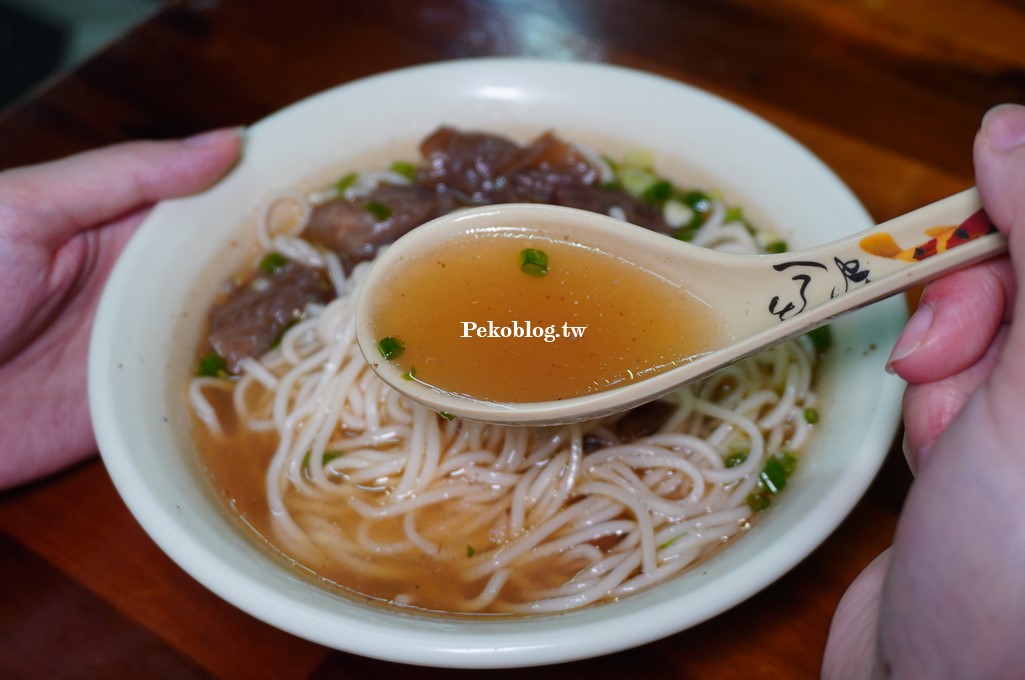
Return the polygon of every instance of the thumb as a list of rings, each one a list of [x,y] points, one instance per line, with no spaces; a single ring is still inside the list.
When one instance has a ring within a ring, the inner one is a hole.
[[[974,147],[974,160],[977,184],[984,208],[993,224],[1008,236],[1011,259],[1015,266],[1015,276],[1019,289],[1025,281],[1025,107],[1011,104],[1003,104],[995,107],[986,113],[976,137]],[[1018,296],[1015,317],[1021,318],[1021,305],[1025,305],[1025,296]]]
[[[1007,235],[1016,289],[1025,291],[1025,106],[1005,104],[992,108],[984,117],[974,145],[974,160],[976,171],[976,180],[983,206],[994,225]],[[1025,295],[1015,295],[1012,320],[1007,346],[1011,353],[1020,357],[1020,351],[1025,345]],[[1005,378],[1018,385],[1025,381],[1025,362],[1004,360],[994,374],[995,378]]]
[[[12,228],[22,228],[26,232],[14,236],[54,248],[79,232],[110,221],[157,201],[186,195],[208,187],[223,175],[237,160],[241,147],[240,128],[224,128],[181,140],[128,142],[82,153],[46,163],[9,170],[0,174],[0,210],[31,215],[32,219],[15,219],[11,221]]]
[[[975,139],[974,158],[977,184],[989,217],[1001,231],[1008,232],[1015,217],[1025,218],[1025,194],[1021,191],[1025,184],[1025,107],[1014,104],[1003,104],[990,109],[984,117]]]

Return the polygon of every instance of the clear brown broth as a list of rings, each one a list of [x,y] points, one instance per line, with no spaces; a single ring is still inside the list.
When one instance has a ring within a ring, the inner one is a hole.
[[[395,361],[415,379],[442,390],[492,402],[528,402],[558,400],[606,390],[661,373],[715,348],[720,334],[712,311],[705,303],[676,284],[603,251],[563,239],[512,229],[482,232],[456,240],[403,262],[400,275],[371,293],[371,322],[376,338],[395,337],[405,346]],[[528,275],[520,269],[520,252],[528,248],[539,249],[548,256],[548,274],[541,276]]]
[[[212,405],[228,426],[223,437],[212,436],[201,422],[194,420],[197,446],[211,481],[226,503],[258,541],[266,543],[278,556],[330,589],[383,606],[403,605],[405,597],[410,596],[414,609],[447,616],[512,616],[490,606],[479,612],[465,612],[453,604],[477,596],[488,579],[467,580],[463,570],[470,551],[491,545],[490,525],[471,532],[465,531],[481,511],[480,506],[443,502],[418,513],[416,523],[421,535],[453,550],[437,556],[420,552],[398,555],[376,554],[372,564],[353,564],[325,554],[297,554],[278,538],[266,498],[265,475],[278,441],[274,433],[257,433],[233,423],[230,393],[218,391],[209,394]],[[585,563],[554,558],[534,560],[506,584],[499,603],[531,601],[530,593],[567,582]],[[318,503],[315,513],[338,528],[342,535],[354,539],[361,517],[345,500]],[[405,536],[401,518],[375,520],[370,535],[379,542],[401,541]],[[310,501],[294,490],[285,494],[285,503],[292,511],[309,506]],[[348,484],[351,497],[377,502],[380,493]]]

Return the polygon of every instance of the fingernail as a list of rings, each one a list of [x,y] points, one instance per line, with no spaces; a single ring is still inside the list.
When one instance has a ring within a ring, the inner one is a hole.
[[[1025,144],[1025,107],[1013,104],[1001,104],[990,109],[984,116],[981,127],[990,147],[998,151],[1009,151],[1014,148]]]
[[[933,319],[933,312],[928,305],[920,304],[909,320],[893,348],[886,363],[886,371],[894,374],[893,364],[906,358],[917,350],[928,331]]]
[[[230,137],[240,137],[244,132],[244,128],[240,126],[236,127],[222,128],[204,132],[184,139],[184,143],[188,146],[197,148],[214,145],[221,142]]]

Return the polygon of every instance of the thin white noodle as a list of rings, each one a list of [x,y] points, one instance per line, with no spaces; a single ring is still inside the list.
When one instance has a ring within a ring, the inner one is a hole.
[[[278,381],[273,372],[254,359],[247,357],[241,360],[240,365],[241,371],[245,374],[249,375],[263,386],[267,390],[272,390],[276,389]]]
[[[405,534],[410,543],[425,554],[431,555],[435,555],[440,552],[440,548],[438,544],[428,541],[417,531],[415,521],[416,515],[413,513],[408,513],[403,516],[403,526]]]
[[[510,576],[509,570],[499,570],[490,577],[485,587],[476,598],[464,602],[463,610],[472,612],[481,610],[487,607],[496,599],[508,580]]]
[[[188,392],[189,405],[198,418],[203,422],[211,433],[218,437],[223,436],[223,430],[215,410],[203,393],[204,389],[232,390],[233,386],[230,381],[212,377],[198,377],[190,381]]]
[[[622,505],[632,513],[637,524],[641,539],[641,549],[642,569],[646,572],[653,571],[656,567],[656,546],[654,540],[654,524],[652,516],[643,505],[629,489],[617,484],[595,481],[582,485],[580,490],[582,494],[593,496],[604,496]]]

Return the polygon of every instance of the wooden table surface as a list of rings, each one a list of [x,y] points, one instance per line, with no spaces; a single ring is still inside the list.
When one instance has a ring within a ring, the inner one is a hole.
[[[129,138],[168,138],[218,126],[251,123],[295,100],[355,78],[423,62],[488,55],[513,55],[608,62],[660,74],[710,90],[751,109],[802,141],[836,170],[878,219],[888,218],[972,184],[971,142],[985,109],[1002,101],[1025,102],[1025,6],[1019,0],[692,0],[189,0],[170,4],[90,61],[0,115],[0,168],[34,162]],[[56,477],[0,495],[0,677],[448,678],[475,673],[406,667],[333,651],[276,630],[231,607],[198,585],[159,551],[127,512],[99,461],[95,459]],[[758,596],[705,624],[655,643],[611,656],[530,671],[537,677],[762,678],[816,677],[834,607],[854,576],[888,544],[910,479],[896,445],[882,473],[846,522],[804,562]],[[491,675],[518,675],[524,671],[491,671]]]

